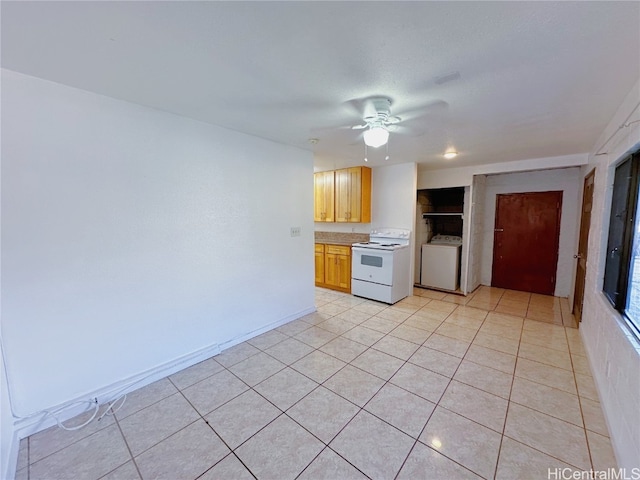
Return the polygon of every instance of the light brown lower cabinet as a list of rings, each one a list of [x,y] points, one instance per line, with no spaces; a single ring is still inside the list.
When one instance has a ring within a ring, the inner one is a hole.
[[[325,254],[324,252],[325,248],[325,244],[315,244],[315,284],[320,285],[324,284],[325,274]]]
[[[351,289],[351,247],[342,245],[320,244],[315,244],[315,285],[340,291],[350,293]]]

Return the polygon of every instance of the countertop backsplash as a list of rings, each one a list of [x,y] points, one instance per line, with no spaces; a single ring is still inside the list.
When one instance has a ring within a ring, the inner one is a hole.
[[[320,243],[342,245],[350,245],[359,242],[365,242],[369,241],[369,234],[340,232],[331,232],[315,231],[315,243]]]

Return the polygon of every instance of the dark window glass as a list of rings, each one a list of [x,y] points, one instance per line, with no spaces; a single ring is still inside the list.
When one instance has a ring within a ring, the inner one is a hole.
[[[640,180],[640,153],[636,153],[623,161],[616,169],[614,179],[610,221],[607,247],[603,290],[606,296],[615,308],[622,313],[625,319],[637,336],[640,331],[640,221],[636,220],[640,217],[640,206],[638,199]]]
[[[617,167],[615,172],[607,250],[607,255],[605,267],[604,292],[612,304],[617,307],[623,286],[620,278],[621,268],[623,261],[625,247],[624,240],[629,218],[629,208],[632,165],[632,159],[630,158]]]

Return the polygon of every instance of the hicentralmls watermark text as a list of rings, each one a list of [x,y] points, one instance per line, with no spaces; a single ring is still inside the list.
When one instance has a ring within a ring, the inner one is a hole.
[[[571,468],[549,468],[547,476],[548,480],[640,480],[640,467],[630,469],[622,468],[610,468],[603,470],[575,470]]]

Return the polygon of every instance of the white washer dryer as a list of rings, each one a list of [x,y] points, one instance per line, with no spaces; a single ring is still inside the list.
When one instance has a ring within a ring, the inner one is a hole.
[[[421,272],[421,285],[434,288],[453,291],[457,290],[459,286],[460,272],[460,258],[462,243],[462,237],[449,235],[437,235],[432,238],[431,242],[422,245]]]

